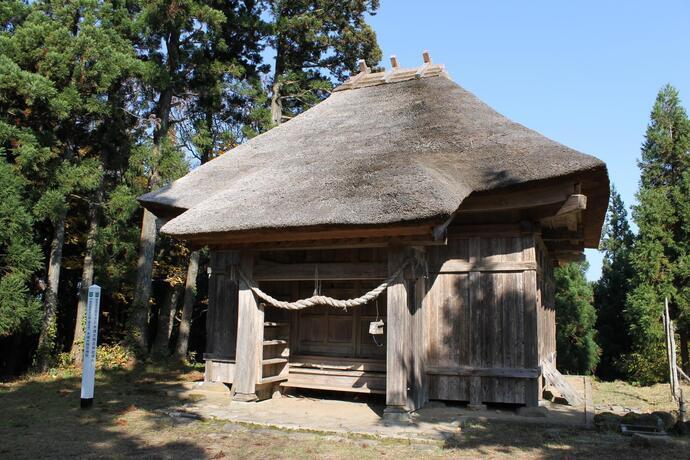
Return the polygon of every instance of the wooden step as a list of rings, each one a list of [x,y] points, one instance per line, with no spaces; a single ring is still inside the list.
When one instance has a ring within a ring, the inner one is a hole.
[[[285,322],[264,322],[264,327],[277,327],[286,326],[289,324]]]
[[[309,389],[333,391],[339,391],[356,393],[375,394],[385,394],[385,389],[373,389],[365,387],[347,387],[333,386],[309,383],[295,382],[289,380],[279,384],[283,387]]]
[[[279,375],[267,377],[261,379],[261,383],[269,383],[288,380],[286,379],[288,379],[287,373],[286,375]]]
[[[287,363],[289,359],[283,358],[270,358],[262,360],[262,365],[270,365],[274,364]]]
[[[287,340],[281,339],[275,339],[271,340],[267,340],[263,341],[263,345],[265,346],[278,345],[283,344],[287,344]]]

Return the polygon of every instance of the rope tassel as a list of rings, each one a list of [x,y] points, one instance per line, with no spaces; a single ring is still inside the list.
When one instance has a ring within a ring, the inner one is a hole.
[[[407,265],[411,264],[411,260],[406,260],[401,264],[399,268],[382,283],[372,290],[357,298],[353,299],[342,300],[322,295],[315,295],[306,299],[298,300],[294,302],[290,302],[278,300],[272,297],[257,287],[255,282],[247,277],[242,271],[238,270],[240,276],[247,285],[250,286],[254,294],[268,304],[275,307],[290,310],[299,310],[310,307],[320,305],[326,305],[338,308],[346,309],[352,307],[362,306],[377,298],[390,284],[394,282],[403,271]]]

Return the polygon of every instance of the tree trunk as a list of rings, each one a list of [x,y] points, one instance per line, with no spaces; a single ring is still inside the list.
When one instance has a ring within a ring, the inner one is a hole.
[[[170,335],[179,297],[182,290],[182,285],[170,286],[169,291],[166,301],[160,307],[158,319],[157,330],[152,349],[154,355],[161,357],[167,357],[170,355],[169,348]]]
[[[680,331],[680,343],[681,363],[682,369],[686,375],[690,375],[690,355],[688,345],[688,337],[686,331]]]
[[[148,320],[155,246],[157,236],[156,217],[148,210],[144,208],[141,230],[135,294],[132,307],[129,331],[130,339],[139,352],[144,355],[148,353]],[[156,109],[158,124],[153,133],[153,142],[154,158],[159,162],[163,151],[162,147],[167,140],[173,94],[173,88],[169,85],[161,90]],[[167,66],[170,78],[174,78],[177,71],[177,64],[179,41],[179,31],[168,35],[166,40],[167,56],[168,61]],[[148,189],[153,190],[157,187],[160,179],[155,164],[149,180]]]
[[[175,353],[177,359],[182,360],[186,358],[188,351],[189,339],[191,327],[191,319],[196,298],[197,290],[196,282],[198,274],[200,255],[200,250],[191,252],[188,268],[185,287],[184,300],[180,323],[178,332],[178,336]]]
[[[44,304],[44,312],[36,355],[35,367],[37,371],[42,372],[47,371],[55,348],[56,328],[56,317],[58,305],[58,293],[65,229],[66,209],[58,218],[54,225],[54,235],[51,244],[51,248],[48,271],[48,281],[45,293]]]
[[[149,211],[144,209],[140,238],[139,253],[137,268],[137,275],[135,291],[132,307],[130,314],[130,336],[135,346],[145,355],[148,351],[148,327],[149,301],[151,293],[152,273],[157,230],[156,227],[156,217]]]
[[[275,65],[272,87],[271,102],[271,112],[272,122],[274,126],[281,125],[283,112],[281,93],[282,85],[280,79],[285,69],[283,51],[283,47],[281,43],[280,35],[277,39]]]
[[[280,96],[280,92],[281,86],[280,82],[275,80],[272,86],[271,105],[271,111],[272,123],[276,126],[281,124],[282,120],[282,100]]]
[[[82,355],[84,335],[85,317],[89,287],[93,284],[94,270],[93,254],[98,230],[98,205],[102,194],[99,186],[99,190],[94,198],[95,202],[89,204],[89,228],[87,236],[78,301],[76,319],[73,339],[70,352],[71,359],[76,365],[80,366],[82,362]]]

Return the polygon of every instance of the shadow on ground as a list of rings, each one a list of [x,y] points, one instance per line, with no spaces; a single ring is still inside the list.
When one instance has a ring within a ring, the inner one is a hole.
[[[159,369],[138,368],[133,370],[98,371],[94,404],[90,409],[80,409],[80,377],[75,375],[58,377],[44,375],[0,385],[0,405],[2,412],[0,419],[0,458],[88,457],[126,457],[167,458],[166,453],[174,452],[176,457],[203,458],[207,454],[191,441],[164,438],[152,443],[151,436],[143,436],[150,432],[162,431],[177,423],[185,423],[193,418],[174,419],[165,412],[188,401],[183,395],[182,381],[176,379],[180,375],[167,375]]]

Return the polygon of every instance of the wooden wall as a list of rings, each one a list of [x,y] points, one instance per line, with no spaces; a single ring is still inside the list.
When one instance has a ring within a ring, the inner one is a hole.
[[[207,340],[205,356],[209,358],[215,358],[226,360],[235,358],[237,322],[238,288],[236,277],[232,272],[232,267],[238,263],[238,254],[234,251],[217,251],[211,251],[210,258],[211,272],[209,282],[209,302],[206,319],[207,335]]]
[[[536,255],[538,266],[538,289],[537,294],[538,308],[539,350],[539,361],[548,360],[556,366],[556,337],[555,296],[555,282],[553,272],[553,267],[548,257],[547,249],[538,235],[535,240]]]
[[[489,403],[537,404],[539,396],[540,361],[555,356],[555,318],[553,306],[553,276],[547,253],[538,235],[520,230],[519,226],[494,226],[483,228],[463,226],[449,229],[447,245],[425,247],[428,279],[419,278],[419,273],[405,273],[406,280],[418,279],[420,288],[410,289],[411,297],[419,296],[422,312],[418,337],[407,337],[406,342],[421,344],[427,378],[423,380],[423,398]],[[368,323],[378,317],[387,320],[386,294],[379,299],[378,312],[374,304],[355,310],[343,311],[319,307],[299,312],[290,312],[266,307],[265,321],[289,324],[289,341],[287,352],[280,355],[289,358],[287,386],[383,392],[385,388],[386,345],[378,347],[368,333]],[[314,282],[306,279],[347,266],[353,274],[352,266],[364,267],[366,276],[353,280],[323,279],[320,284],[323,294],[343,298],[358,296],[378,283],[386,274],[380,270],[388,258],[387,248],[360,248],[356,249],[258,251],[255,256],[254,274],[263,289],[279,299],[309,298],[314,289]],[[229,267],[237,263],[231,251],[212,251],[212,270],[208,317],[209,355],[218,358],[234,358],[237,326],[237,286]],[[385,345],[385,336],[377,338]]]
[[[469,401],[473,403],[529,403],[534,391],[531,385],[538,375],[536,324],[536,264],[533,234],[507,233],[450,233],[447,246],[428,247],[428,255],[430,270],[429,291],[424,301],[428,341],[427,348],[430,399]]]

